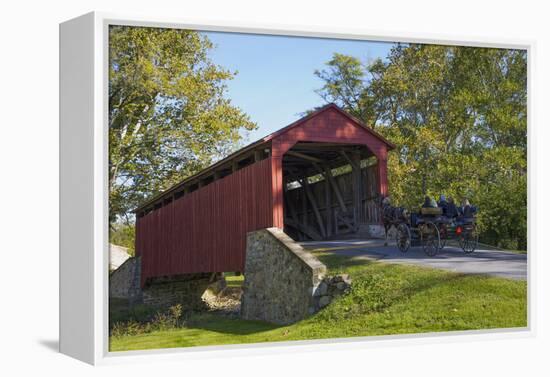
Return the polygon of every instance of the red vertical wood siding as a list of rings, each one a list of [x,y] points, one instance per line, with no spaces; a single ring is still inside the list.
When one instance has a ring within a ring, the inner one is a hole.
[[[136,253],[142,257],[142,284],[150,277],[166,276],[189,273],[206,272],[243,271],[244,266],[247,232],[273,226],[271,180],[271,159],[265,159],[244,168],[180,198],[138,219],[136,226]]]

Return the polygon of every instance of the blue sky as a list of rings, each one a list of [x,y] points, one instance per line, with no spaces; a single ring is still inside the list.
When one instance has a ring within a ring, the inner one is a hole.
[[[358,57],[363,62],[378,58],[385,58],[392,47],[392,43],[316,38],[293,37],[247,34],[214,32],[203,32],[216,46],[210,55],[214,62],[232,71],[238,71],[236,77],[228,83],[228,95],[234,103],[247,113],[258,126],[257,130],[250,133],[247,139],[252,142],[295,121],[305,111],[325,103],[314,91],[324,84],[314,74],[315,69],[322,69],[336,52]]]

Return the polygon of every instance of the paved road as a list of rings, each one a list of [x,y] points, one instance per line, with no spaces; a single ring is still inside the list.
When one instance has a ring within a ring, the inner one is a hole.
[[[525,281],[527,277],[527,255],[501,251],[486,250],[480,249],[471,254],[467,255],[459,247],[447,246],[435,257],[429,257],[423,252],[421,247],[412,247],[404,254],[400,252],[394,244],[390,243],[386,248],[383,244],[383,240],[374,239],[369,240],[324,241],[320,242],[302,242],[302,246],[308,249],[322,249],[327,252],[357,258],[379,259],[385,262],[407,264],[420,265],[449,270],[457,272],[479,274],[486,274]]]

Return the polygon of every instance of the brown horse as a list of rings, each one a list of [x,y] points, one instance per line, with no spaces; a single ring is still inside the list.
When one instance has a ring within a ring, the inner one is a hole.
[[[397,227],[401,223],[406,222],[408,217],[408,212],[405,208],[401,207],[394,207],[391,205],[391,201],[389,197],[381,197],[380,202],[382,218],[385,234],[385,239],[384,246],[388,246],[388,234],[392,227]]]

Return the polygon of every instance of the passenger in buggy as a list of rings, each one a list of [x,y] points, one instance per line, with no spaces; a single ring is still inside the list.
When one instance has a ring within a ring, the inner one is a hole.
[[[429,197],[430,196],[425,196],[424,202],[422,206],[422,208],[437,208],[437,204],[435,200],[434,199]]]
[[[470,223],[474,221],[473,219],[476,212],[477,212],[477,208],[471,205],[468,199],[464,199],[462,203],[462,205],[458,210],[459,215],[457,218],[457,223],[459,224]]]
[[[473,217],[476,212],[476,208],[475,207],[470,205],[470,203],[468,199],[464,199],[462,203],[462,205],[460,209],[460,213],[463,217],[468,218],[469,218]]]
[[[441,194],[440,197],[439,201],[437,202],[437,206],[441,208],[442,210],[442,214],[445,216],[447,216],[448,207],[448,203],[444,194]]]
[[[448,200],[446,212],[444,212],[444,215],[452,219],[456,218],[459,214],[459,212],[454,202],[454,199],[451,197],[449,197]]]

